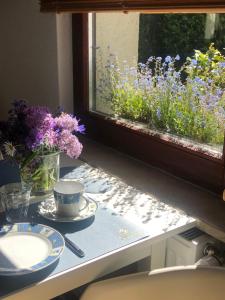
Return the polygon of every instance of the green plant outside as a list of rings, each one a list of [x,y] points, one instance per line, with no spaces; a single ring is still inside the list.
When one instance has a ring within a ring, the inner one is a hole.
[[[150,57],[146,64],[141,64],[130,66],[127,62],[119,63],[117,57],[111,55],[107,71],[110,75],[111,105],[115,115],[121,117],[134,121],[139,121],[148,124],[150,128],[157,129],[180,136],[190,138],[202,143],[211,144],[223,145],[224,140],[225,96],[224,90],[225,86],[225,57],[211,44],[205,53],[197,50],[192,58],[187,58],[185,63],[179,68],[179,56],[172,58],[168,55],[164,61],[161,57]]]

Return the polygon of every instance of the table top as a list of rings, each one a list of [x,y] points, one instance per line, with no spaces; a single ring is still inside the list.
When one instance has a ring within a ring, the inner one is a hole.
[[[49,221],[35,214],[35,222],[50,225],[66,235],[70,240],[75,242],[85,253],[85,257],[79,258],[66,247],[58,262],[51,267],[44,270],[38,273],[31,274],[17,278],[0,278],[0,297],[7,299],[29,299],[30,292],[34,291],[38,292],[38,299],[49,299],[88,282],[109,272],[117,269],[147,256],[149,251],[148,246],[154,242],[180,232],[195,225],[195,220],[183,212],[176,209],[150,196],[127,185],[118,178],[112,176],[101,170],[90,167],[87,163],[75,168],[70,167],[61,169],[61,176],[66,179],[78,180],[84,183],[86,195],[98,203],[98,209],[95,216],[79,222],[62,224]],[[38,203],[32,205],[30,211],[35,211]]]

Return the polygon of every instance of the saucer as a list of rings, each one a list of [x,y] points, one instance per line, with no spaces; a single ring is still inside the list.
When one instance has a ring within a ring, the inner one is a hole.
[[[38,208],[38,213],[43,217],[49,220],[57,222],[72,222],[84,220],[89,218],[94,215],[97,209],[97,204],[94,200],[88,199],[86,199],[83,195],[82,197],[87,203],[86,207],[80,211],[79,215],[73,217],[71,216],[64,216],[57,214],[56,209],[54,197],[53,195],[46,199],[45,201],[41,202]]]

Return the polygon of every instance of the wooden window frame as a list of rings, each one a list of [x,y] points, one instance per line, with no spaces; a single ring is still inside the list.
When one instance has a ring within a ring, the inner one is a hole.
[[[151,136],[146,133],[131,127],[127,126],[108,117],[91,111],[89,111],[89,80],[88,25],[88,14],[84,13],[82,14],[73,14],[72,20],[73,34],[73,52],[74,61],[73,65],[74,77],[74,110],[86,126],[86,135],[102,143],[115,148],[120,151],[132,156],[175,175],[207,189],[221,195],[225,185],[225,145],[223,148],[223,155],[222,159],[214,158],[202,153],[184,147],[167,140],[163,140],[157,136]]]
[[[66,12],[81,13],[94,12],[117,11],[148,11],[156,13],[171,12],[180,12],[184,13],[189,12],[200,12],[198,13],[207,12],[225,12],[225,5],[224,0],[160,0],[40,0],[40,7],[42,12]]]

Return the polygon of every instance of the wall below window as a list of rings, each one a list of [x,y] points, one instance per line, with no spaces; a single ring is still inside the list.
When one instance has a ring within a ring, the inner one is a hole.
[[[0,115],[0,119],[6,118],[12,99],[25,98],[32,104],[47,105],[53,109],[59,105],[64,106],[66,110],[72,112],[73,106],[72,67],[72,46],[71,25],[71,15],[41,14],[38,0],[8,0],[0,2],[0,34],[1,38],[0,57],[0,100],[1,106]]]

